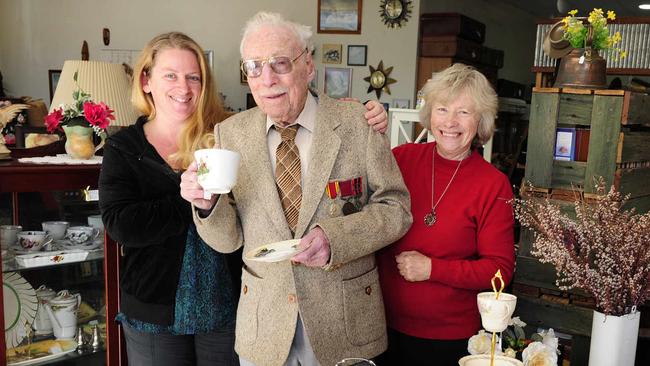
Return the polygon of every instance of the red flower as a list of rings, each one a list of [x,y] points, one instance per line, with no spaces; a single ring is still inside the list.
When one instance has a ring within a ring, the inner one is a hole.
[[[105,129],[110,124],[110,120],[115,120],[115,116],[113,114],[114,111],[109,108],[105,103],[101,102],[98,104],[91,102],[85,102],[83,105],[84,114],[87,121],[92,125],[97,126],[102,129]]]
[[[63,118],[63,108],[57,108],[59,109],[55,109],[49,114],[45,117],[44,122],[46,126],[49,133],[51,133],[55,131],[62,120]]]

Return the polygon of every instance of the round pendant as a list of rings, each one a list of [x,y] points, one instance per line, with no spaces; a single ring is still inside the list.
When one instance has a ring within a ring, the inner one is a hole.
[[[424,222],[426,226],[431,227],[436,221],[436,215],[434,211],[432,210],[431,212],[424,216]]]

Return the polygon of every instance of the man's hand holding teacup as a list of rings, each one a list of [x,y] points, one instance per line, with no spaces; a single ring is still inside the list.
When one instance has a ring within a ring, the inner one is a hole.
[[[330,243],[324,231],[319,227],[315,227],[306,234],[301,240],[298,246],[299,251],[306,247],[306,249],[300,253],[294,256],[291,260],[294,262],[300,263],[310,267],[322,267],[326,265],[330,258]]]

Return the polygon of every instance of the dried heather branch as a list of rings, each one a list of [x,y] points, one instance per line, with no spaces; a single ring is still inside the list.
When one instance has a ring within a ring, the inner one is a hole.
[[[587,203],[583,195],[577,195],[574,204],[576,218],[572,219],[562,213],[559,207],[548,199],[530,198],[515,200],[515,214],[522,226],[532,230],[535,238],[532,247],[531,254],[539,258],[540,262],[554,264],[558,276],[556,283],[561,290],[580,288],[592,295],[599,310],[606,314],[615,315],[622,315],[630,312],[632,308],[641,305],[650,295],[649,281],[650,271],[650,213],[636,214],[634,209],[622,211],[622,208],[630,196],[624,196],[613,187],[606,193],[604,180],[600,178],[596,185],[598,196],[594,203]]]

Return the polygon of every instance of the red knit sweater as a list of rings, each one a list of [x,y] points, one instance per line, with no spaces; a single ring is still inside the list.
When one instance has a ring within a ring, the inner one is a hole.
[[[482,290],[491,288],[490,280],[499,268],[507,283],[511,279],[514,267],[513,218],[511,200],[513,195],[507,178],[475,152],[463,161],[454,180],[436,209],[437,221],[432,227],[425,226],[423,217],[431,211],[431,182],[432,154],[436,143],[423,144],[407,144],[396,147],[393,151],[411,196],[411,209],[414,224],[403,238],[379,252],[378,258],[380,277],[389,327],[405,334],[426,339],[458,339],[467,338],[477,333],[481,326],[475,295]],[[398,273],[395,257],[399,252],[415,250],[431,258],[432,269],[429,281],[408,282]],[[441,196],[459,162],[445,159],[435,153],[435,202]]]

